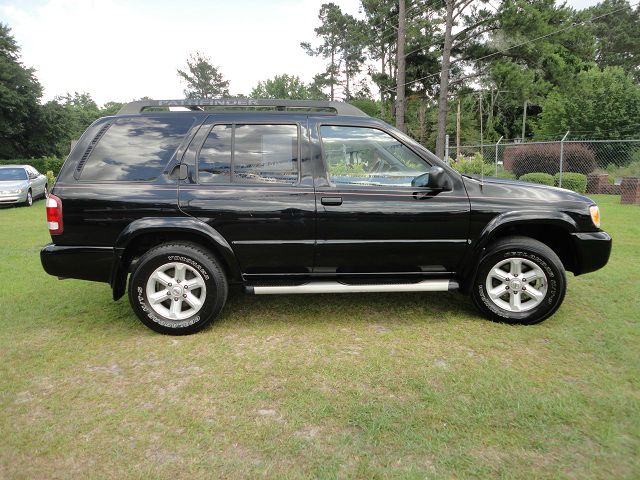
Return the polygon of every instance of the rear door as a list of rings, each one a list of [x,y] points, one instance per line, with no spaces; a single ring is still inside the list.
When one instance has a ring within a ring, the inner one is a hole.
[[[313,130],[318,137],[321,153],[319,157],[316,193],[318,206],[316,273],[341,275],[362,274],[384,277],[413,275],[426,277],[449,276],[455,271],[467,247],[470,205],[464,187],[458,176],[451,175],[452,188],[447,191],[432,191],[426,188],[411,187],[411,180],[427,172],[431,165],[426,155],[400,141],[392,129],[386,129],[381,125],[365,125],[347,122],[335,123],[318,119]]]
[[[179,185],[179,206],[185,213],[203,220],[220,233],[231,244],[247,281],[276,277],[280,275],[296,275],[303,277],[312,271],[314,247],[315,199],[309,149],[306,115],[255,114],[230,113],[210,116],[190,146],[183,160],[189,167],[189,178]]]

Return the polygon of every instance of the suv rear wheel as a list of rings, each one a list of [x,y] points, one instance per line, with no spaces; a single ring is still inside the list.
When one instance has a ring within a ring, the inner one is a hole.
[[[541,322],[550,316],[561,306],[566,290],[566,279],[563,264],[556,254],[546,245],[532,238],[515,236],[502,239],[493,244],[481,260],[472,291],[472,299],[481,312],[493,320],[511,323],[533,324]]]
[[[129,297],[131,305],[137,315],[144,324],[155,331],[166,334],[180,335],[194,333],[202,329],[218,316],[226,301],[228,290],[228,283],[223,270],[218,261],[211,253],[196,244],[179,242],[163,244],[153,248],[143,255],[137,263],[129,283]]]

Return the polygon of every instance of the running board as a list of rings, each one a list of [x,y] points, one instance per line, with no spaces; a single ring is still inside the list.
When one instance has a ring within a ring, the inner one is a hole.
[[[266,294],[308,294],[331,293],[362,293],[385,292],[429,292],[458,290],[458,282],[446,279],[440,279],[438,280],[426,280],[416,283],[384,284],[365,284],[361,285],[353,284],[346,284],[334,281],[326,281],[312,282],[300,285],[290,286],[252,286],[246,287],[248,292],[259,295]]]

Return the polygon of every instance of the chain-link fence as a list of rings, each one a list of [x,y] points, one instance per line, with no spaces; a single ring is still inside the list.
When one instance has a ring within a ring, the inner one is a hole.
[[[456,146],[449,146],[446,157],[453,166],[465,173],[529,180],[534,179],[540,183],[551,182],[551,177],[555,185],[562,186],[573,178],[581,178],[574,174],[586,175],[596,172],[610,173],[612,180],[619,181],[624,176],[638,175],[635,171],[640,171],[640,139],[628,140],[565,140],[559,141],[525,142],[508,142],[502,141],[492,144]]]

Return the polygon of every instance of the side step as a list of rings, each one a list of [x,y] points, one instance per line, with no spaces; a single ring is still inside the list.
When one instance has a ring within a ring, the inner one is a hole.
[[[334,281],[324,281],[312,282],[300,285],[292,286],[252,286],[246,287],[247,292],[259,295],[266,294],[291,294],[336,293],[362,293],[385,292],[429,292],[458,290],[458,282],[446,279],[439,279],[437,280],[425,280],[417,283],[387,284],[370,284],[368,285],[346,284]]]

